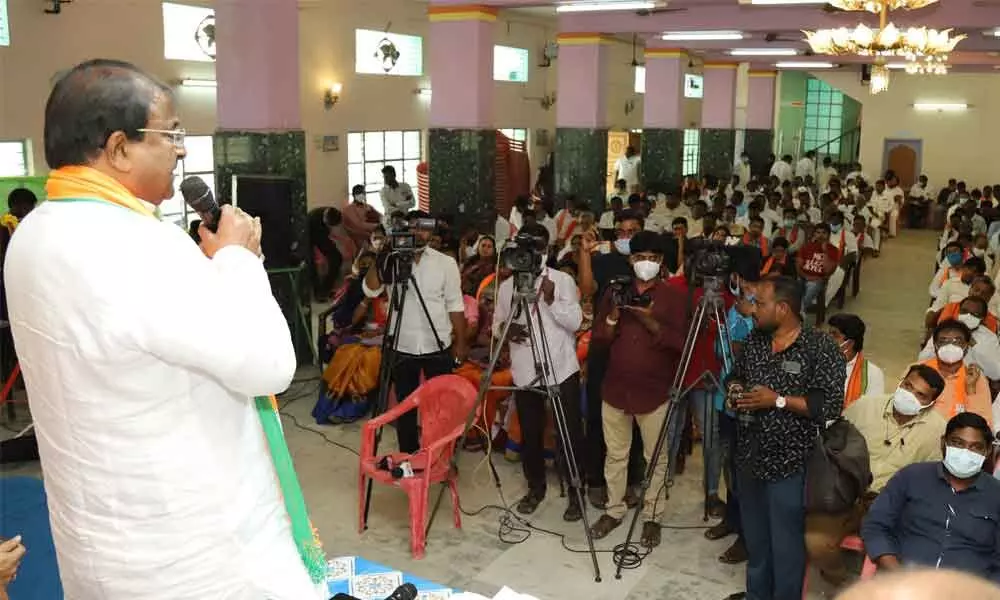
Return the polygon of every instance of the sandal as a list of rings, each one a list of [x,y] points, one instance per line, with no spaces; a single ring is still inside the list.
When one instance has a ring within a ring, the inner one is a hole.
[[[737,532],[724,520],[723,520],[705,531],[704,536],[709,540],[718,540]]]
[[[661,542],[661,535],[662,527],[660,524],[653,521],[648,521],[644,523],[640,540],[641,545],[649,549],[659,546]]]
[[[533,514],[544,499],[545,495],[546,494],[533,491],[529,491],[529,493],[520,500],[515,507],[517,512],[521,514],[528,515]]]
[[[595,524],[591,528],[591,534],[594,539],[602,539],[608,535],[612,531],[616,528],[621,525],[622,521],[606,514],[601,516]]]
[[[743,537],[738,537],[736,541],[721,555],[719,557],[719,561],[725,564],[738,564],[748,561],[747,552]]]

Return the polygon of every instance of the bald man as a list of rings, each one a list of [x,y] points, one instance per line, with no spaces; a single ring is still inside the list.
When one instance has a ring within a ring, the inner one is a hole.
[[[965,573],[947,570],[920,570],[918,571],[900,571],[880,576],[854,585],[835,598],[837,600],[1000,600],[1000,588],[987,581]]]

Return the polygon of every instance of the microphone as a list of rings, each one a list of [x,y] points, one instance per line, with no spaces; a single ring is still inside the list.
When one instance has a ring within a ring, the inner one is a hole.
[[[201,218],[204,225],[213,233],[217,231],[219,220],[221,216],[221,209],[211,190],[202,178],[195,175],[184,179],[180,185],[180,191],[185,201]]]

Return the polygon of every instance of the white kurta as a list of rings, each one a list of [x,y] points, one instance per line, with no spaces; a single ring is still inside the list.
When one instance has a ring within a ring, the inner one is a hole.
[[[6,279],[11,325],[37,431],[52,528],[65,595],[68,600],[299,600],[319,597],[297,553],[260,422],[250,397],[283,391],[292,379],[296,364],[288,327],[273,297],[260,259],[241,247],[226,247],[209,261],[181,229],[115,205],[97,202],[47,202],[39,206],[19,227],[8,249]]]

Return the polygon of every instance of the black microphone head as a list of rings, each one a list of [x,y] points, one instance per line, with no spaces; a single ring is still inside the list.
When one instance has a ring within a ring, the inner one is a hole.
[[[404,583],[395,590],[386,600],[416,600],[418,593],[417,588],[411,583]]]
[[[203,179],[197,176],[191,176],[184,179],[180,185],[180,191],[185,201],[203,220],[205,225],[214,232],[221,214],[221,210],[211,190]]]

